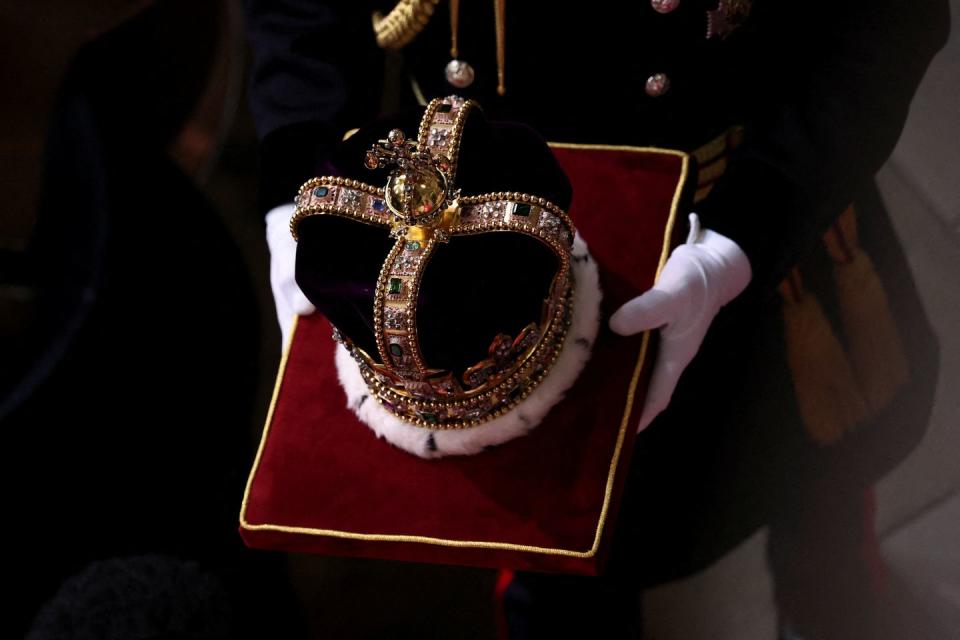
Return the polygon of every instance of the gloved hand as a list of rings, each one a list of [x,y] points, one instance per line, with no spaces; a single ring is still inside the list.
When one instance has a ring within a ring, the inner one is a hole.
[[[682,373],[697,352],[711,323],[721,308],[744,291],[752,276],[748,258],[736,243],[722,235],[700,227],[698,215],[690,214],[690,229],[686,243],[673,250],[653,288],[626,303],[612,315],[609,323],[612,330],[622,336],[660,328],[659,349],[638,430],[642,431],[668,404]]]
[[[270,279],[278,320],[282,334],[282,349],[286,348],[295,315],[307,315],[314,312],[315,308],[302,292],[295,280],[295,261],[297,244],[290,232],[289,223],[295,208],[292,203],[274,208],[266,215],[266,237],[271,256]]]

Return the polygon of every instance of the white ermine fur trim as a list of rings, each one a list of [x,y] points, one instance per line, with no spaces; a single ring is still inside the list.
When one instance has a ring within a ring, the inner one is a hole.
[[[357,364],[342,345],[337,345],[335,358],[339,380],[346,393],[348,407],[380,437],[408,452],[423,458],[437,458],[449,455],[470,455],[528,433],[537,426],[553,406],[563,399],[590,357],[592,346],[599,330],[601,293],[597,266],[581,237],[577,233],[574,243],[571,262],[575,280],[572,321],[559,356],[546,377],[524,400],[504,415],[474,427],[455,430],[432,430],[405,422],[387,410],[370,394]]]

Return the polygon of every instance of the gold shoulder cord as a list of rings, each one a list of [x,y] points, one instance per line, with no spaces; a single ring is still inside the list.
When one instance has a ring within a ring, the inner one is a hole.
[[[372,19],[377,42],[380,47],[386,49],[400,49],[414,39],[428,23],[439,0],[401,0],[385,17],[379,12],[375,12]]]
[[[386,16],[376,11],[372,17],[373,26],[377,42],[382,49],[399,50],[414,40],[430,21],[439,0],[401,0]],[[459,58],[458,34],[459,20],[459,0],[450,0],[451,58],[446,70],[447,81],[457,89],[463,89],[473,83],[474,73],[472,66]],[[506,28],[505,7],[506,0],[494,0],[497,70],[497,91],[500,96],[505,95],[505,32]]]
[[[559,355],[568,324],[573,281],[569,258],[575,229],[566,213],[545,199],[521,193],[499,192],[461,198],[454,185],[461,138],[466,117],[476,103],[453,96],[432,101],[427,108],[414,143],[396,129],[369,151],[365,163],[370,169],[396,164],[385,187],[377,188],[355,180],[331,177],[314,178],[301,186],[290,228],[296,239],[301,220],[314,215],[334,215],[388,228],[397,240],[385,260],[375,286],[374,327],[379,363],[338,332],[336,336],[354,356],[370,389],[386,408],[411,424],[436,429],[455,429],[475,426],[505,413],[533,391]],[[437,244],[447,242],[451,236],[492,232],[518,232],[535,238],[555,253],[559,264],[541,317],[515,336],[500,334],[493,339],[488,357],[460,374],[429,367],[422,356],[417,329],[417,301],[424,271]]]

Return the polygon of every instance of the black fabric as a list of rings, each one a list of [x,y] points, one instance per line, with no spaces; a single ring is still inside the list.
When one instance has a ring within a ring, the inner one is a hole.
[[[553,638],[593,638],[638,640],[642,638],[642,620],[639,594],[633,581],[628,578],[606,576],[599,578],[581,576],[551,575],[517,572],[503,595],[503,610],[510,640],[535,640]]]
[[[496,232],[475,236],[454,237],[436,247],[423,276],[417,311],[418,333],[427,366],[460,374],[489,356],[488,350],[494,338],[502,332],[514,337],[531,322],[540,323],[542,310],[559,263],[552,251],[538,240],[518,233]],[[394,242],[387,230],[331,216],[314,216],[300,223],[296,273],[297,281],[308,298],[335,326],[369,354],[377,354],[373,325],[375,288],[381,266]],[[570,184],[544,141],[528,127],[512,123],[491,123],[479,112],[471,112],[465,123],[455,184],[465,196],[501,191],[515,191],[546,198],[565,209],[572,198]],[[372,144],[396,127],[415,137],[422,109],[400,116],[387,117],[360,130],[339,147],[330,163],[333,173],[375,185],[385,185],[390,169],[365,170],[362,159]]]
[[[238,629],[233,628],[230,598],[221,581],[192,562],[184,562],[172,557],[151,555],[128,558],[118,558],[92,563],[78,574],[65,581],[54,597],[41,609],[25,640],[108,640],[126,638],[138,638],[154,640],[225,640],[237,636]]]
[[[79,623],[68,631],[83,635],[79,620],[100,614],[116,623],[154,616],[147,603],[135,611],[122,584],[104,590],[118,598],[98,603],[116,615],[92,610],[71,596],[95,597],[93,582],[87,582],[79,595],[64,579],[101,558],[164,553],[201,569],[177,574],[180,594],[207,592],[206,574],[216,575],[216,598],[229,600],[215,616],[217,625],[230,624],[229,637],[296,637],[302,630],[279,556],[248,553],[236,532],[236,509],[253,451],[250,430],[258,374],[259,316],[243,258],[210,202],[167,156],[167,145],[198,96],[189,94],[194,72],[203,75],[204,61],[177,53],[191,37],[206,37],[203,8],[193,14],[198,21],[185,28],[182,13],[187,1],[151,8],[80,51],[71,64],[54,105],[44,153],[44,178],[28,262],[38,298],[36,320],[24,340],[32,350],[27,369],[0,392],[0,415],[9,448],[2,481],[9,488],[8,519],[20,524],[10,532],[8,570],[14,584],[2,636],[22,637],[44,600],[49,614],[37,620],[36,637],[62,637],[71,614]],[[191,610],[175,599],[163,610],[173,620]],[[179,86],[177,68],[192,65]],[[54,598],[63,583],[67,600]],[[168,576],[155,572],[156,586]],[[101,618],[93,626],[105,633]]]
[[[264,178],[259,199],[263,211],[292,200],[298,186],[311,176],[323,174],[320,165],[332,153],[344,131],[362,125],[376,116],[380,105],[384,63],[382,54],[373,40],[368,7],[361,2],[342,1],[327,3],[298,0],[289,3],[264,0],[245,0],[247,35],[253,55],[249,84],[249,104],[257,129],[264,142],[261,148],[261,165]]]

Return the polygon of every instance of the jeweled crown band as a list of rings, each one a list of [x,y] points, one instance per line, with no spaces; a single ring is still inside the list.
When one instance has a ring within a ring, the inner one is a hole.
[[[349,218],[370,224],[391,227],[394,221],[392,213],[387,209],[382,188],[374,187],[355,180],[338,177],[321,177],[312,179],[302,185],[295,199],[295,212],[290,221],[290,230],[294,238],[298,240],[298,227],[301,220],[312,215],[335,215]]]
[[[354,357],[371,391],[386,408],[412,424],[437,429],[453,429],[475,426],[500,415],[526,397],[546,374],[559,353],[569,322],[573,281],[569,255],[576,231],[565,211],[541,197],[515,192],[499,192],[461,198],[454,182],[462,129],[472,102],[453,97],[433,101],[428,105],[414,145],[401,132],[393,131],[368,153],[367,166],[373,169],[386,163],[397,165],[385,187],[375,187],[356,180],[332,177],[313,178],[300,188],[290,229],[296,239],[300,222],[308,216],[337,216],[388,229],[398,239],[384,261],[376,286],[374,306],[374,329],[379,359],[375,359],[337,332],[337,337]],[[559,261],[540,317],[516,336],[494,335],[487,358],[458,373],[431,368],[425,361],[419,343],[416,318],[419,286],[435,247],[455,236],[489,232],[517,232],[534,238],[550,248]]]
[[[528,234],[551,246],[558,244],[557,252],[568,252],[574,235],[574,226],[566,213],[545,199],[517,192],[498,192],[459,198],[459,220],[446,231],[448,236],[497,230],[516,231]],[[383,189],[354,180],[337,177],[318,177],[305,182],[295,200],[295,212],[290,221],[291,234],[297,239],[299,223],[307,217],[318,215],[331,215],[353,219],[368,224],[393,229],[396,225],[396,220],[385,204]]]

